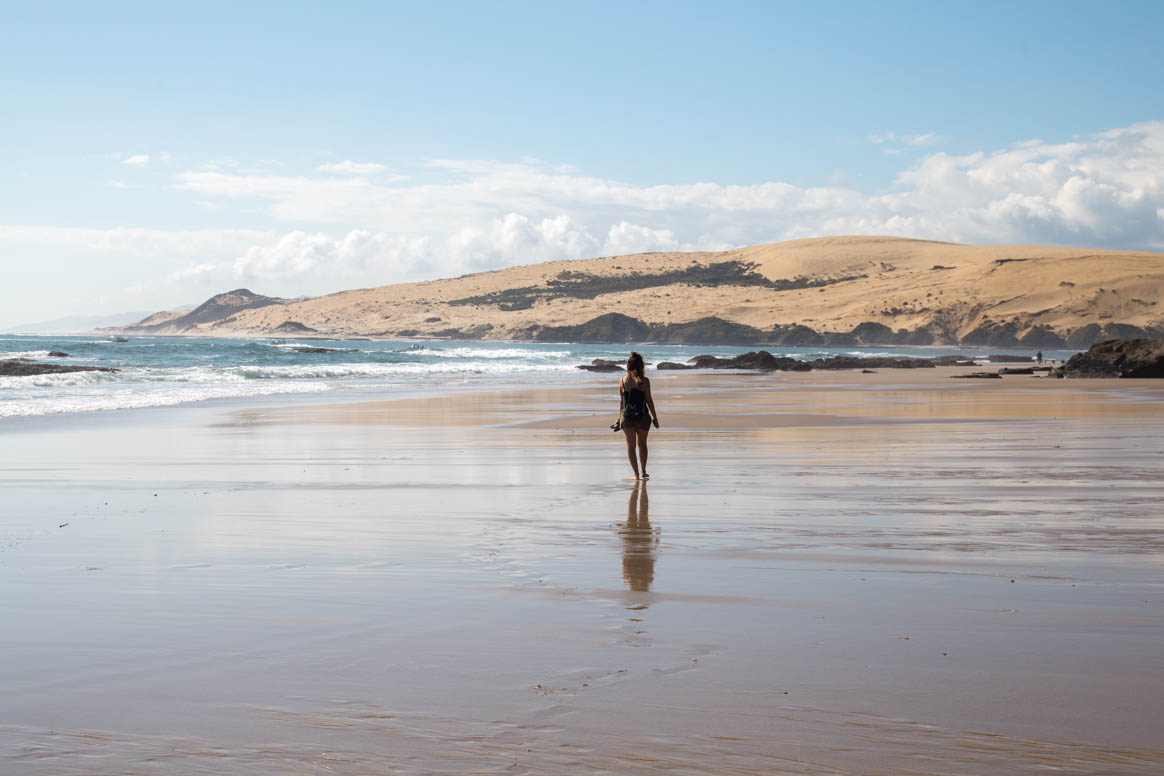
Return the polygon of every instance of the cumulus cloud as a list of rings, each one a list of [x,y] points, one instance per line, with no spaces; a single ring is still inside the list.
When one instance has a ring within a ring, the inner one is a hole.
[[[534,221],[513,212],[479,226],[466,226],[439,237],[423,235],[405,235],[360,229],[353,230],[342,236],[294,231],[271,243],[251,247],[229,266],[230,276],[240,281],[300,278],[365,279],[382,284],[397,280],[484,270],[520,263],[593,255],[602,244],[582,227],[565,216]]]
[[[132,155],[122,160],[122,163],[132,166],[144,166],[149,163],[150,158],[148,154],[141,153]]]
[[[640,185],[583,175],[567,167],[471,160],[439,160],[428,163],[435,181],[398,186],[376,184],[364,179],[320,179],[306,177],[186,173],[178,185],[221,196],[266,199],[275,218],[322,223],[352,221],[374,232],[429,238],[429,245],[442,245],[446,258],[434,257],[426,262],[434,267],[497,266],[510,262],[646,250],[713,249],[798,237],[845,233],[889,234],[955,241],[1047,243],[1119,248],[1164,249],[1164,120],[1139,124],[1064,143],[1023,141],[1004,148],[966,154],[930,153],[902,171],[890,191],[870,194],[842,184],[807,188],[777,181],[740,186],[711,183]],[[939,135],[928,134],[890,138],[920,146],[943,142]]]
[[[195,202],[253,214],[257,206],[281,229],[174,232],[142,229],[93,230],[0,225],[0,239],[154,258],[167,257],[166,276],[173,282],[213,284],[252,283],[273,293],[300,293],[452,275],[522,263],[644,251],[715,250],[770,241],[837,234],[884,234],[973,243],[1025,243],[1164,250],[1164,121],[1157,120],[1058,143],[1033,140],[967,154],[930,152],[902,169],[892,186],[881,192],[860,191],[838,176],[830,186],[806,187],[775,181],[740,186],[703,182],[644,185],[586,175],[570,168],[529,161],[434,160],[417,180],[399,183],[385,175],[287,174],[225,166],[177,174],[174,186],[196,196]],[[886,135],[883,142],[931,144],[936,137]]]
[[[657,229],[630,223],[624,220],[610,227],[605,245],[605,253],[614,255],[657,251],[673,251],[682,249],[672,229]]]

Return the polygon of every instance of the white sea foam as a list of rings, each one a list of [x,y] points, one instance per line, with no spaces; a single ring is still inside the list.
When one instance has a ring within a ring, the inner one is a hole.
[[[329,390],[329,386],[321,382],[281,383],[263,383],[251,381],[232,385],[177,386],[163,389],[122,388],[110,391],[57,393],[0,402],[0,417],[37,416],[52,414],[169,406],[213,399],[239,398],[289,394],[319,393]]]
[[[51,351],[45,350],[39,350],[35,351],[17,351],[0,353],[0,360],[23,358],[37,359],[38,358],[48,358]]]
[[[129,366],[118,372],[87,371],[0,378],[0,418],[164,406],[215,399],[321,392],[344,387],[367,389],[433,380],[449,385],[476,378],[502,378],[521,375],[562,374],[574,371],[572,363],[552,364],[481,359],[429,361],[277,365],[244,365],[223,367],[195,366],[150,368]]]
[[[540,359],[559,359],[571,357],[573,352],[565,350],[546,351],[522,348],[501,348],[493,349],[470,347],[458,347],[454,348],[422,348],[414,350],[402,351],[411,355],[424,356],[440,358],[470,358],[503,359],[527,358]]]
[[[502,375],[572,371],[574,367],[569,364],[548,364],[469,362],[424,363],[416,362],[395,362],[391,363],[350,363],[276,366],[266,365],[240,366],[233,369],[236,374],[251,379],[328,379],[385,377],[389,376],[458,375],[463,374]]]
[[[82,386],[92,386],[119,381],[118,374],[112,373],[91,371],[75,372],[21,376],[10,376],[0,377],[0,391],[9,390],[17,391],[32,388],[66,388]]]

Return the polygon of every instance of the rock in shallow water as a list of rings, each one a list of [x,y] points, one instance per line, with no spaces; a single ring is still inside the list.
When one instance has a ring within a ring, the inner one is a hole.
[[[776,357],[767,351],[750,352],[726,359],[710,355],[698,355],[688,361],[693,368],[704,369],[728,369],[798,371],[808,371],[812,369],[808,363],[787,357]]]
[[[586,371],[595,372],[619,372],[625,370],[625,365],[618,362],[606,359],[597,358],[587,365],[578,365],[576,368]]]
[[[90,371],[113,373],[119,372],[119,369],[107,367],[81,366],[33,363],[17,361],[0,361],[0,376],[32,376],[44,374],[51,374]]]

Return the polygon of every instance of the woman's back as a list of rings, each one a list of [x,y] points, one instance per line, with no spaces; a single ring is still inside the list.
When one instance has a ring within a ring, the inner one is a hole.
[[[648,418],[646,402],[646,391],[649,386],[649,382],[647,378],[630,374],[623,377],[620,382],[620,388],[622,395],[622,417],[624,421],[635,421]]]

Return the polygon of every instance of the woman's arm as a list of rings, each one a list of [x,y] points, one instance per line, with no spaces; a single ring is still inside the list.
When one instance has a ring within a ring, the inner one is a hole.
[[[652,419],[653,424],[657,429],[659,425],[657,414],[653,400],[649,379],[644,378],[643,380],[646,403]]]
[[[626,378],[620,378],[618,385],[618,391],[619,403],[616,421],[613,427],[618,427],[621,425],[621,421],[623,397],[623,380]]]

